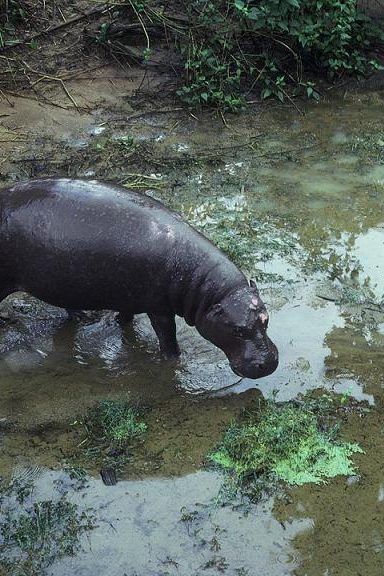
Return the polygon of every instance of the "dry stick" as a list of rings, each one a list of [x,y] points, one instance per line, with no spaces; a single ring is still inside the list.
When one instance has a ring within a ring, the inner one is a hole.
[[[0,143],[12,143],[17,141],[20,142],[26,141],[25,139],[21,138],[17,135],[16,135],[11,139],[0,140]]]
[[[64,91],[67,96],[71,101],[76,109],[79,111],[79,108],[76,102],[67,89],[64,82],[61,78],[49,75],[42,75],[37,80],[33,82],[29,81],[31,88],[32,88],[41,81],[45,81],[46,80],[51,81],[55,81],[60,83]],[[33,73],[40,76],[40,73],[29,66],[27,62],[23,61],[21,62]]]
[[[79,80],[84,79],[91,79],[93,80],[98,77],[94,76],[84,77],[79,79],[78,76],[84,73],[89,73],[103,68],[107,66],[106,62],[101,64],[96,65],[98,66],[93,66],[89,68],[85,68],[77,71],[62,75],[61,78],[63,81],[67,81],[74,80],[72,79],[76,78]],[[103,76],[102,79],[105,79],[105,76]],[[122,77],[120,78],[124,78],[126,77]]]
[[[10,100],[7,96],[3,91],[3,90],[0,89],[0,94],[7,102],[11,107],[14,107],[14,103],[10,101]]]
[[[229,129],[229,127],[227,123],[224,115],[222,111],[220,110],[219,112],[223,123],[226,128]]]
[[[89,10],[78,16],[73,17],[57,25],[48,28],[40,32],[38,32],[18,42],[11,45],[7,45],[1,48],[0,52],[2,53],[9,50],[28,43],[40,37],[45,34],[49,34],[72,24],[76,23],[93,15],[101,13],[110,9],[113,6],[109,4],[105,4],[102,6],[93,8]]]
[[[60,83],[65,93],[72,103],[79,112],[79,108],[76,102],[67,89],[63,80],[57,77],[45,75],[36,80],[35,82],[31,83],[31,87],[33,87],[41,81],[55,81]]]
[[[11,91],[7,90],[7,93],[16,98],[22,98],[32,100],[36,102],[39,102],[39,98],[36,96],[25,95],[20,93],[20,92]],[[70,107],[64,106],[54,102],[50,100],[44,96],[39,96],[42,97],[47,105],[49,105],[60,108],[60,109],[67,110],[71,109]]]
[[[129,0],[129,2],[135,14],[139,21],[145,35],[147,44],[147,50],[151,49],[150,48],[150,40],[144,23],[141,17],[134,4],[131,0]]]
[[[12,163],[34,162],[43,162],[55,164],[60,164],[65,162],[65,160],[52,159],[48,157],[41,157],[43,158],[36,157],[30,158],[26,158],[16,159],[12,160]]]
[[[58,7],[58,11],[59,11],[64,23],[68,22],[67,21],[60,7]]]

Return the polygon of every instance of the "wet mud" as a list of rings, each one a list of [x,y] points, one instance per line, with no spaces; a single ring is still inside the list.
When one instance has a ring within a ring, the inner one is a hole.
[[[2,131],[15,131],[19,140],[8,144],[1,168],[4,181],[32,175],[67,174],[69,157],[71,175],[105,177],[113,164],[111,177],[137,186],[176,209],[232,256],[257,282],[270,313],[270,335],[280,350],[280,367],[273,375],[255,382],[234,376],[223,354],[201,338],[195,330],[177,321],[182,358],[174,364],[161,361],[155,336],[145,315],[136,318],[131,326],[122,327],[112,313],[87,313],[69,320],[65,311],[45,305],[19,292],[0,304],[0,408],[1,476],[16,477],[33,467],[36,493],[51,499],[55,483],[81,440],[73,423],[101,398],[126,398],[146,408],[147,435],[121,472],[116,486],[103,486],[98,469],[85,459],[79,462],[89,474],[87,487],[69,496],[95,509],[99,522],[79,556],[58,561],[46,574],[173,575],[216,574],[243,575],[382,575],[384,567],[382,502],[384,343],[384,131],[382,123],[382,95],[377,93],[374,100],[363,95],[308,107],[304,116],[278,107],[223,120],[209,115],[195,118],[183,112],[148,114],[123,122],[117,116],[127,112],[127,100],[114,95],[120,113],[112,113],[105,99],[91,114],[49,109],[49,113],[33,106],[26,115],[1,117]],[[206,458],[230,422],[264,395],[282,402],[317,389],[347,394],[370,408],[368,412],[350,412],[343,423],[343,439],[359,443],[365,453],[354,456],[360,475],[289,490],[283,498],[243,507],[221,506],[215,501],[221,482],[219,473],[205,470]],[[31,141],[35,155],[50,161],[29,162]]]

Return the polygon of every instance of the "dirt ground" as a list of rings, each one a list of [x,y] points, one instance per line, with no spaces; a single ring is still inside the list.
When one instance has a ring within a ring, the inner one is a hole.
[[[181,105],[174,93],[184,73],[182,64],[165,34],[155,30],[151,32],[151,54],[148,60],[144,57],[147,39],[140,24],[130,23],[122,30],[115,24],[115,33],[108,32],[112,39],[102,45],[97,40],[105,25],[110,25],[114,18],[113,4],[104,3],[98,4],[89,0],[62,0],[58,5],[55,1],[41,0],[36,2],[25,0],[24,21],[17,23],[9,39],[17,39],[15,45],[7,44],[0,49],[0,183],[26,178],[56,175],[67,176],[95,176],[122,182],[132,173],[150,171],[162,166],[164,158],[156,158],[154,150],[117,146],[98,138],[103,133],[128,133],[138,120],[143,124],[160,123],[165,118],[168,130],[182,122],[195,121],[201,112],[190,111]],[[342,82],[337,89],[342,93],[370,85],[377,90],[384,84],[384,74],[380,72],[369,80]],[[257,101],[253,107],[257,114],[262,114]],[[93,137],[95,145],[88,145]]]
[[[143,33],[132,32],[132,47],[126,44],[129,55],[116,56],[89,39],[89,35],[95,34],[100,25],[112,18],[109,9],[90,1],[76,2],[60,2],[60,8],[53,12],[51,3],[44,3],[45,9],[40,6],[31,13],[30,30],[19,31],[19,39],[24,32],[24,38],[17,47],[6,46],[0,50],[0,139],[2,152],[0,160],[0,181],[4,182],[36,176],[57,175],[85,176],[92,175],[121,179],[127,169],[126,154],[116,154],[108,159],[100,148],[87,147],[89,139],[101,133],[104,129],[118,126],[122,129],[129,126],[139,117],[143,118],[149,112],[172,110],[181,111],[180,103],[174,101],[170,85],[176,81],[174,72],[163,64],[164,55],[160,43],[153,59],[144,66],[142,62]],[[42,28],[51,30],[44,35]],[[109,169],[113,164],[114,172]]]

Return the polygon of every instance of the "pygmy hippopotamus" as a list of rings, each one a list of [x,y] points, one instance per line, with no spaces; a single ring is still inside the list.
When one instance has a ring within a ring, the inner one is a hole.
[[[278,365],[278,350],[267,335],[268,315],[254,283],[249,284],[243,273],[212,243],[184,221],[179,215],[152,198],[134,191],[93,180],[47,178],[20,182],[0,192],[0,301],[13,292],[22,290],[50,304],[73,310],[114,310],[130,321],[136,313],[147,313],[158,338],[162,355],[169,358],[177,357],[180,353],[176,338],[175,315],[182,316],[189,325],[194,325],[202,336],[224,351],[234,372],[241,376],[256,379],[272,373]]]

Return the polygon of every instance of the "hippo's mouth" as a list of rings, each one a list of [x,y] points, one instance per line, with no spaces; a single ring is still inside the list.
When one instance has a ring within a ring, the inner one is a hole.
[[[231,362],[230,360],[230,365],[233,372],[240,377],[244,378],[257,379],[267,376],[271,374],[277,369],[278,363],[278,359],[274,357],[274,358],[269,361],[262,364],[255,362],[246,366],[242,365],[237,362]]]

